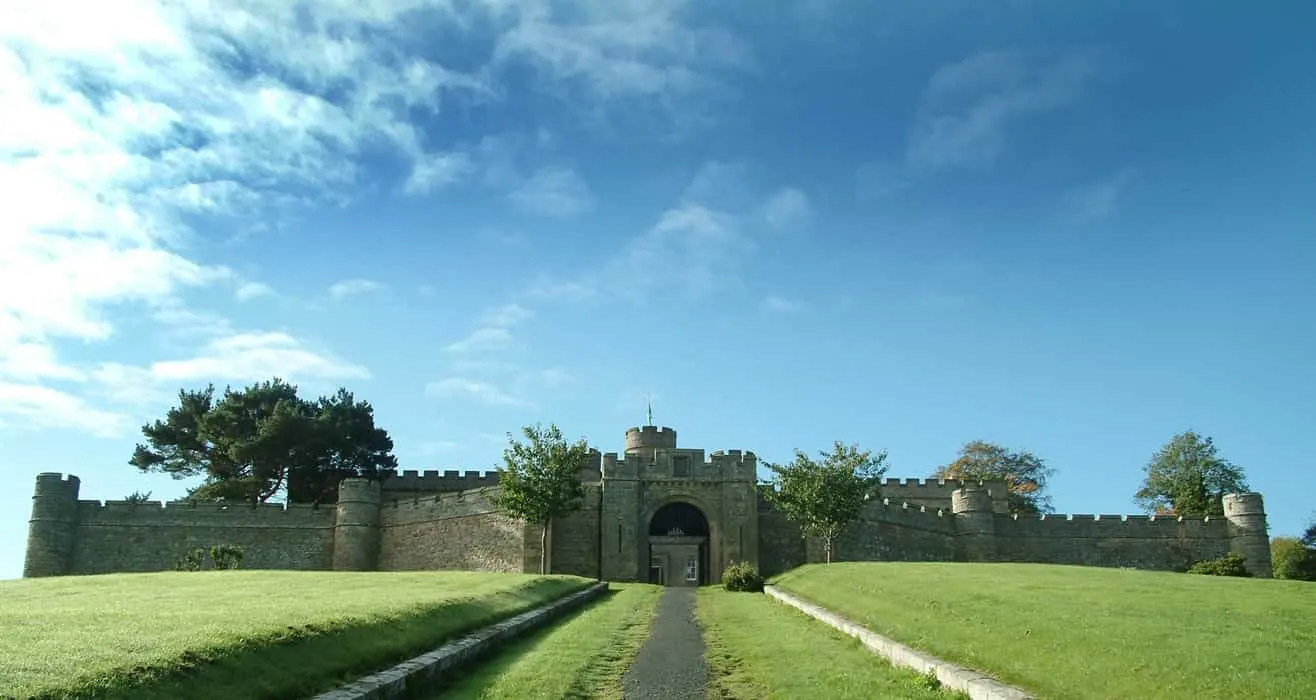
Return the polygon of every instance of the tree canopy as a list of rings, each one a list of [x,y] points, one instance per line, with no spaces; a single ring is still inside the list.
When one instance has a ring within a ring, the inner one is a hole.
[[[555,423],[543,428],[537,424],[521,429],[526,442],[518,441],[508,433],[508,445],[504,451],[504,465],[498,469],[500,490],[494,501],[510,515],[540,526],[540,573],[547,573],[547,534],[553,519],[565,516],[581,507],[584,493],[579,474],[590,449],[584,438],[569,444]]]
[[[1046,466],[1044,460],[1026,451],[1011,451],[999,445],[979,440],[966,443],[961,449],[958,458],[949,464],[941,466],[933,473],[933,477],[941,479],[974,481],[983,480],[1000,480],[1006,483],[1010,513],[1021,514],[1039,514],[1053,512],[1050,496],[1045,493],[1047,482],[1054,470]]]
[[[830,452],[819,451],[820,461],[797,449],[793,461],[787,465],[766,464],[773,474],[772,485],[766,497],[791,520],[797,523],[806,535],[820,538],[823,542],[826,560],[830,564],[835,541],[846,525],[858,517],[866,501],[878,496],[881,479],[886,470],[885,462],[887,455],[837,441]]]
[[[276,378],[240,389],[228,388],[217,398],[213,384],[196,391],[180,390],[178,403],[163,418],[141,427],[148,444],[138,444],[129,462],[144,472],[166,473],[177,479],[202,477],[202,483],[189,491],[190,499],[261,503],[282,494],[295,503],[334,503],[339,480],[350,476],[376,478],[397,468],[392,441],[385,430],[375,426],[372,406],[341,387],[333,396],[307,400],[300,397],[296,386]]]
[[[1184,516],[1223,516],[1223,494],[1245,492],[1249,490],[1243,469],[1220,457],[1211,437],[1203,437],[1191,430],[1176,435],[1155,453],[1145,468],[1145,475],[1141,488],[1135,493],[1135,499],[1145,511]]]

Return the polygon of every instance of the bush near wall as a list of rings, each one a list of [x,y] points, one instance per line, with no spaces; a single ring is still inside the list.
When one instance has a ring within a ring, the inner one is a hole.
[[[764,585],[764,580],[754,565],[748,562],[733,562],[723,571],[722,580],[726,591],[743,592],[762,592]]]
[[[238,545],[223,544],[213,546],[207,550],[203,548],[194,549],[184,553],[176,560],[175,567],[176,571],[199,571],[205,569],[208,561],[211,568],[219,570],[232,570],[238,568],[244,556],[244,548]]]
[[[1243,557],[1237,553],[1231,552],[1217,559],[1201,561],[1194,564],[1188,569],[1188,573],[1220,576],[1251,577],[1253,574],[1247,570]]]

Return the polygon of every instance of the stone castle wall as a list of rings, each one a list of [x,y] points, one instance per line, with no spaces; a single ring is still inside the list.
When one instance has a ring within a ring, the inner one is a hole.
[[[833,561],[963,561],[1021,562],[1181,571],[1197,561],[1218,558],[1232,551],[1243,555],[1254,576],[1271,577],[1271,566],[1262,500],[1259,494],[1231,494],[1226,496],[1226,516],[1189,518],[1173,516],[1116,515],[1066,515],[1020,516],[996,513],[993,500],[976,488],[957,489],[949,510],[886,499],[867,505],[860,518],[845,529],[834,546]],[[802,536],[799,528],[761,501],[760,524],[764,548],[771,547],[774,554],[761,556],[765,575],[782,572],[800,564],[824,561],[822,543]]]
[[[229,543],[245,547],[244,568],[346,570],[476,569],[500,571],[538,571],[541,531],[501,513],[491,500],[498,490],[485,475],[444,476],[404,478],[405,488],[360,480],[344,480],[336,506],[232,505],[78,500],[78,478],[46,473],[37,476],[24,576],[168,570],[188,550]],[[1270,576],[1269,542],[1262,498],[1257,494],[1227,494],[1224,517],[1194,518],[1109,515],[1014,516],[1004,513],[1004,485],[992,482],[887,481],[880,501],[872,501],[835,542],[833,561],[1003,561],[1182,570],[1193,562],[1238,552],[1256,576]],[[736,560],[755,561],[768,576],[824,557],[820,543],[808,539],[755,490],[753,453],[715,453],[700,473],[677,474],[670,455],[592,455],[581,473],[585,494],[582,510],[554,522],[549,538],[551,571],[614,580],[636,580],[644,577],[648,519],[660,505],[677,500],[692,502],[706,512],[712,532],[711,568]],[[419,486],[482,483],[486,486],[453,492]],[[702,463],[702,450],[682,453]]]

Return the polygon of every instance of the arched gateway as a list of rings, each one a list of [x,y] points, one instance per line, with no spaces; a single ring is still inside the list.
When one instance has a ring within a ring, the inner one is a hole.
[[[722,570],[732,561],[749,561],[758,565],[757,460],[753,453],[736,450],[711,452],[678,447],[674,429],[649,425],[627,430],[624,454],[594,452],[582,473],[586,494],[584,509],[554,524],[551,556],[554,572],[597,575],[606,580],[655,582],[670,585],[719,584]]]
[[[683,501],[674,501],[659,508],[650,518],[648,530],[649,554],[648,582],[661,585],[696,586],[708,583],[710,523],[698,507]]]

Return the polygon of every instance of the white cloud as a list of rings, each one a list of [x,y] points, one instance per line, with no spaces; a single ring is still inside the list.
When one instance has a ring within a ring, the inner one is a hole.
[[[1026,117],[1071,106],[1080,100],[1092,82],[1103,73],[1106,67],[1102,55],[1088,51],[1072,51],[1055,55],[1034,55],[1015,50],[981,52],[937,70],[926,86],[906,154],[907,163],[917,170],[927,171],[984,164],[995,160],[1004,150],[1010,128]]]
[[[498,327],[483,327],[477,329],[464,338],[447,346],[446,351],[453,353],[463,353],[486,352],[505,348],[511,344],[513,336],[506,328]]]
[[[798,189],[792,187],[788,187],[780,190],[770,198],[763,208],[763,217],[770,227],[780,229],[789,228],[799,224],[808,218],[811,212],[811,206],[807,195]]]
[[[423,194],[455,184],[474,170],[474,164],[470,156],[464,153],[442,153],[423,156],[418,160],[404,186],[404,191],[408,194]]]
[[[228,336],[209,343],[203,355],[184,360],[163,361],[152,363],[150,367],[151,376],[157,380],[176,383],[200,380],[260,381],[276,376],[292,379],[302,378],[329,379],[368,379],[371,375],[367,369],[309,350],[293,337],[281,332],[259,332]]]
[[[792,313],[802,311],[806,308],[804,304],[800,302],[791,300],[775,295],[771,295],[763,300],[762,305],[763,310],[772,313]]]
[[[576,172],[568,168],[548,167],[539,170],[509,194],[509,200],[520,209],[530,213],[558,217],[568,217],[585,213],[594,207],[594,199],[587,184]]]
[[[247,301],[264,296],[272,295],[274,292],[273,288],[263,283],[255,282],[246,282],[239,285],[235,291],[235,296],[238,301]]]
[[[460,181],[480,167],[495,168],[480,149],[440,142],[411,123],[415,114],[436,113],[456,100],[468,103],[501,99],[501,76],[531,66],[539,85],[591,113],[636,106],[677,118],[716,91],[715,71],[744,68],[748,53],[735,38],[712,28],[684,26],[681,2],[592,3],[565,13],[536,2],[433,3],[423,0],[326,0],[311,7],[274,0],[168,3],[134,0],[90,5],[72,0],[47,0],[7,8],[0,32],[0,191],[14,193],[0,221],[0,351],[5,375],[28,380],[75,380],[86,372],[57,362],[59,341],[105,341],[116,336],[118,312],[144,317],[126,305],[145,305],[149,317],[172,331],[214,339],[237,338],[227,320],[182,303],[185,292],[225,280],[238,300],[256,299],[268,290],[192,253],[193,217],[223,218],[226,232],[279,227],[289,208],[350,201],[357,194],[363,153],[391,148],[405,164],[397,185],[417,196]],[[212,344],[200,358],[150,365],[149,373],[249,375],[270,362],[337,377],[365,372],[302,349],[293,338],[266,336],[247,356],[226,356],[224,347]],[[495,29],[490,55],[462,72],[405,51],[404,34],[434,21]],[[547,171],[523,202],[543,212],[565,214],[585,207],[587,188],[573,186],[570,171]],[[46,406],[63,400],[43,393]]]
[[[527,296],[546,300],[565,301],[583,301],[595,297],[597,293],[596,287],[589,280],[553,280],[542,278],[530,286],[526,292]]]
[[[706,293],[733,276],[739,259],[753,249],[754,243],[740,232],[738,220],[729,214],[687,201],[665,211],[654,226],[630,242],[622,255],[608,266],[607,277],[620,294],[630,296],[644,295],[655,289],[681,289],[683,293],[698,295]]]
[[[148,387],[176,387],[181,384],[204,382],[259,382],[278,376],[292,381],[327,379],[331,380],[368,379],[372,374],[365,368],[313,350],[286,333],[276,332],[254,332],[230,335],[212,340],[198,356],[185,359],[158,361],[144,367],[114,363],[102,364],[93,376],[111,394],[141,390],[145,393],[135,394],[140,401],[153,396]]]
[[[426,392],[433,395],[450,398],[467,399],[489,405],[498,406],[529,407],[529,403],[506,392],[491,383],[462,377],[449,377],[431,383],[426,386]]]
[[[519,304],[510,303],[505,305],[493,308],[486,311],[481,318],[481,325],[507,328],[516,325],[532,317],[533,313]]]
[[[1064,208],[1073,218],[1083,221],[1094,221],[1108,217],[1116,213],[1120,206],[1122,195],[1134,177],[1134,171],[1130,169],[1123,169],[1100,180],[1074,189],[1066,194],[1063,201]]]
[[[120,438],[132,428],[132,420],[127,416],[93,407],[77,396],[40,385],[0,381],[0,429],[65,429],[89,433],[97,437]]]
[[[332,285],[329,289],[330,296],[335,299],[341,299],[350,296],[358,295],[380,290],[383,287],[377,282],[366,279],[351,279],[338,282]]]

